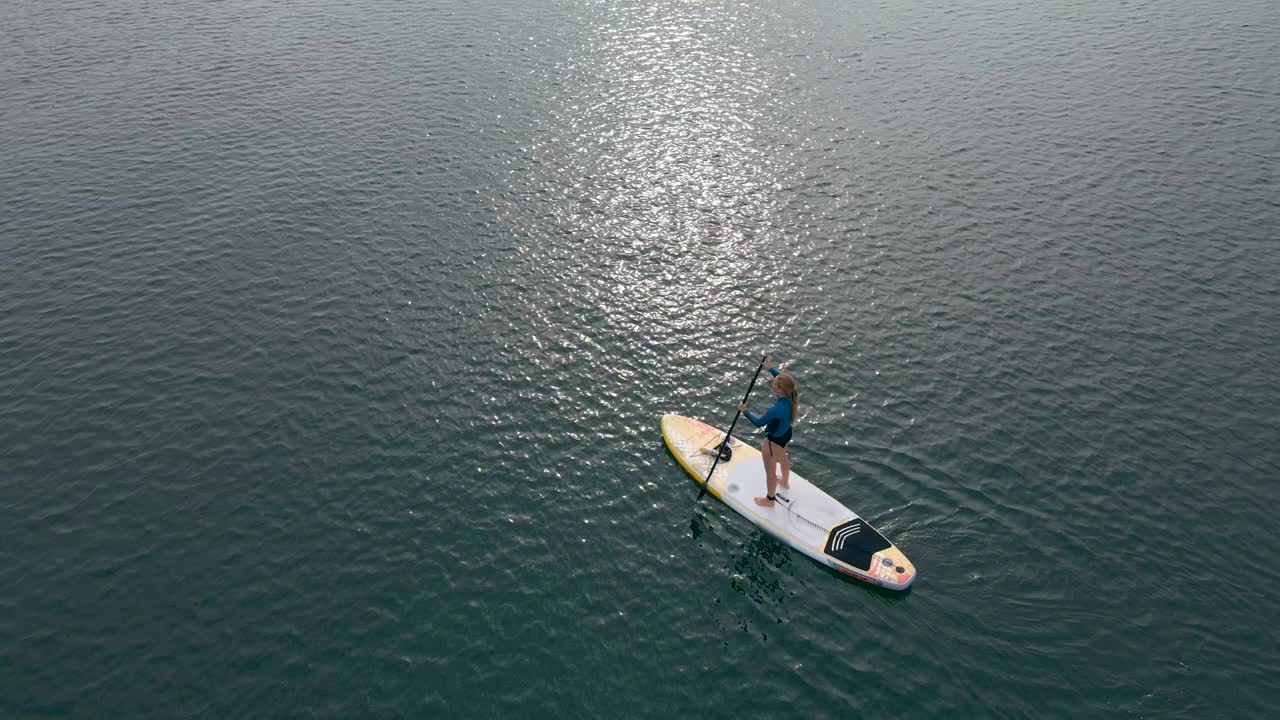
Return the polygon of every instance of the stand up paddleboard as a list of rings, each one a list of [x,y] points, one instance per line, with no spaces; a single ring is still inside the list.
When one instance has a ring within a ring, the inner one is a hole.
[[[777,501],[771,508],[757,505],[753,498],[765,495],[766,482],[760,451],[735,437],[731,439],[732,458],[719,461],[706,489],[753,523],[809,557],[840,572],[875,585],[895,590],[906,590],[916,578],[915,568],[902,552],[864,520],[793,471],[790,475],[790,489],[779,487],[776,493]],[[716,449],[725,437],[724,432],[698,420],[675,414],[668,414],[661,417],[661,429],[667,447],[685,469],[701,484],[715,461]]]

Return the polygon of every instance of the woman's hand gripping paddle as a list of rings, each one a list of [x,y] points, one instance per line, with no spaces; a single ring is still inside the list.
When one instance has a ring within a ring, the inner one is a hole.
[[[705,494],[710,480],[718,464],[723,458],[726,462],[732,458],[732,450],[730,446],[731,433],[742,412],[740,409],[735,415],[723,440],[720,444],[716,453],[716,457],[701,487],[697,498],[698,502]],[[766,353],[762,358],[745,394],[742,402],[746,403],[760,373],[769,357]]]

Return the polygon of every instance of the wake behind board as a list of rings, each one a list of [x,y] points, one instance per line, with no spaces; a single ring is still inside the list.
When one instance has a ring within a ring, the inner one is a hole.
[[[778,501],[771,508],[757,505],[753,498],[764,495],[766,483],[760,451],[733,437],[731,441],[732,459],[719,462],[707,486],[708,491],[759,527],[811,558],[840,572],[878,586],[896,590],[906,590],[916,578],[915,568],[902,552],[859,516],[793,471],[790,475],[790,489],[779,487],[776,494]],[[701,484],[715,460],[713,451],[724,437],[723,432],[698,420],[675,414],[668,414],[661,417],[661,429],[667,447],[685,469]]]

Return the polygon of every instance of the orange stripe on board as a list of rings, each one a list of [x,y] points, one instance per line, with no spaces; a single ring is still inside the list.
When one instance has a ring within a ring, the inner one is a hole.
[[[842,567],[837,565],[833,565],[838,571],[872,584],[875,584],[875,580],[849,570],[847,570]]]

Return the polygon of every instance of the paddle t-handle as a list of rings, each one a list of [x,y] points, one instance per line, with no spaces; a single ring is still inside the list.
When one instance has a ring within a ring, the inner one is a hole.
[[[738,409],[723,440],[717,448],[716,457],[701,487],[697,500],[700,501],[705,494],[710,480],[721,459],[728,461],[732,455],[730,446],[731,434],[742,412]],[[766,352],[762,357],[743,398],[742,403],[747,402],[765,362],[769,356]]]

